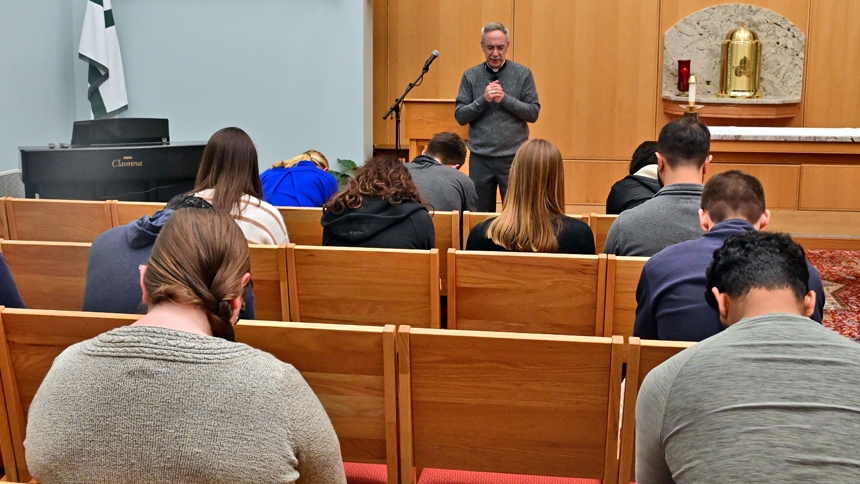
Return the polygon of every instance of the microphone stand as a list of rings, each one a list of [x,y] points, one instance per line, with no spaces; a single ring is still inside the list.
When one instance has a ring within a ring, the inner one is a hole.
[[[383,119],[388,119],[393,112],[395,116],[395,148],[396,156],[400,159],[400,134],[401,112],[402,104],[406,96],[413,88],[422,84],[424,75],[429,71],[429,66],[426,66],[418,77],[414,82],[408,84],[407,88],[401,96],[395,100],[394,104],[389,109],[383,117]]]

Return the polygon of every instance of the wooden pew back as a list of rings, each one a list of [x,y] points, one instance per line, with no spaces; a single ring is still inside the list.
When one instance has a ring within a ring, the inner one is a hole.
[[[23,443],[26,427],[26,418],[31,402],[56,357],[69,346],[94,337],[104,332],[136,321],[141,316],[115,314],[35,310],[3,309],[0,315],[0,369],[9,417],[12,442],[12,448],[2,448],[2,455],[15,455],[17,479],[25,481],[30,479],[25,462]]]
[[[287,230],[290,242],[299,245],[322,246],[322,228],[321,223],[322,209],[315,207],[277,207],[277,208],[284,220]]]
[[[82,307],[86,279],[87,259],[91,243],[56,242],[10,241],[0,241],[0,248],[14,277],[23,302],[30,308],[79,311]]]
[[[396,483],[398,476],[395,346],[394,326],[379,327],[253,321],[236,325],[236,340],[270,353],[280,360],[290,363],[300,371],[325,408],[338,436],[344,461],[353,462],[388,464],[388,483]]]
[[[436,250],[438,248],[440,264],[439,270],[441,283],[440,295],[444,296],[448,294],[447,283],[447,258],[449,248],[460,248],[460,219],[459,212],[456,211],[452,212],[434,212],[432,216],[435,232]]]
[[[9,227],[8,224],[6,210],[6,200],[12,197],[0,197],[0,239],[10,239]]]
[[[646,340],[641,340],[637,337],[630,337],[628,343],[626,380],[624,398],[624,410],[622,418],[618,482],[624,484],[635,481],[635,427],[636,405],[639,390],[642,382],[647,374],[666,360],[695,344],[694,342],[685,342]]]
[[[274,321],[289,321],[290,316],[289,309],[289,296],[287,288],[286,243],[279,246],[267,245],[249,244],[249,251],[254,292],[256,319]]]
[[[612,215],[591,213],[589,219],[589,224],[595,237],[595,247],[597,253],[602,253],[604,250],[605,242],[610,228],[613,223],[617,219],[618,215]]]
[[[287,248],[288,282],[291,320],[298,321],[371,325],[406,324],[423,327],[440,327],[439,273],[438,250],[407,250],[297,246],[291,243]]]
[[[401,483],[410,483],[416,467],[601,479],[604,483],[614,483],[617,471],[618,427],[623,349],[622,339],[423,329],[401,327],[398,332],[401,451]]]
[[[448,255],[449,270],[448,327],[454,329],[540,333],[593,336],[603,336],[606,261],[606,255],[577,255],[457,251],[452,249]]]
[[[146,215],[151,215],[165,207],[166,203],[156,202],[130,202],[111,200],[111,206],[112,218],[114,226],[126,225]]]
[[[90,243],[100,234],[113,226],[110,202],[9,198],[8,198],[4,201],[10,239],[15,240],[70,242]]]
[[[632,336],[635,319],[635,314],[637,305],[636,296],[636,291],[641,272],[649,257],[635,257],[617,256],[609,254],[607,262],[606,293],[606,308],[604,312],[604,335],[619,335],[627,337]]]

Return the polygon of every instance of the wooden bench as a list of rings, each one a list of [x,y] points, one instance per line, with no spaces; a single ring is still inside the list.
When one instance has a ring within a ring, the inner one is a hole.
[[[637,305],[636,294],[638,283],[643,268],[649,257],[635,257],[617,256],[610,254],[607,258],[606,297],[605,296],[606,306],[604,312],[604,335],[618,335],[626,337],[632,336]]]
[[[611,226],[619,215],[612,215],[591,213],[589,217],[589,223],[595,238],[595,247],[597,253],[604,253],[605,243]]]
[[[12,240],[51,241],[91,243],[99,234],[113,227],[110,202],[58,200],[6,198],[4,202],[9,235]]]
[[[407,250],[300,246],[290,243],[287,247],[288,286],[291,321],[372,325],[407,324],[414,326],[439,328],[440,324],[440,287],[438,250]]]
[[[29,308],[79,311],[82,307],[86,278],[86,272],[90,243],[21,241],[14,240],[10,241],[2,240],[0,244],[0,248],[13,275],[23,302]]]
[[[844,236],[803,235],[794,235],[793,233],[792,238],[806,250],[860,250],[860,237]]]
[[[289,298],[287,284],[286,243],[279,246],[250,244],[249,248],[254,294],[254,306],[257,320],[284,321],[290,321]]]
[[[436,249],[438,249],[440,265],[439,269],[441,284],[440,295],[444,296],[448,295],[447,266],[448,249],[459,248],[461,240],[460,235],[460,215],[458,211],[453,212],[434,212],[432,216],[435,232],[435,241]]]
[[[388,483],[397,483],[398,461],[394,327],[369,327],[258,321],[242,321],[236,328],[236,340],[270,353],[297,368],[320,399],[338,434],[344,461],[388,464]],[[29,480],[23,448],[27,413],[34,396],[56,357],[68,347],[115,328],[133,323],[142,316],[83,312],[3,309],[0,313],[0,372],[5,392],[5,403],[1,410],[9,409],[9,419],[0,419],[0,451],[15,460],[3,461],[9,478],[24,481]]]
[[[114,227],[128,224],[146,215],[151,215],[165,207],[166,203],[156,202],[129,202],[110,200],[113,224]]]
[[[616,483],[619,414],[623,356],[623,338],[605,338],[423,329],[400,326],[397,337],[398,358],[401,459],[401,484],[412,484],[415,480],[415,468],[434,468],[423,472],[445,473],[434,469],[445,469],[598,479],[607,484]]]
[[[461,251],[451,249],[448,255],[448,328],[455,329],[541,333],[590,336],[603,336],[606,262],[606,255],[578,255]]]
[[[284,220],[290,242],[299,245],[304,245],[321,246],[323,230],[321,224],[322,208],[312,207],[276,207]]]
[[[694,342],[685,342],[646,340],[641,340],[637,337],[632,337],[628,339],[627,352],[627,359],[626,380],[624,398],[624,410],[622,418],[618,482],[626,484],[635,481],[635,427],[636,405],[640,385],[649,372],[676,354],[694,345]]]

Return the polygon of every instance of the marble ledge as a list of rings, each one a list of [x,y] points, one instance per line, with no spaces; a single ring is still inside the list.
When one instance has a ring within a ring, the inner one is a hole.
[[[798,104],[802,101],[799,97],[769,96],[761,98],[724,98],[709,96],[697,96],[697,103],[708,104],[750,105],[775,105]],[[684,103],[688,103],[688,97],[685,95],[664,94],[661,96],[664,100]]]
[[[712,141],[772,141],[795,142],[851,142],[860,143],[860,128],[790,128],[756,127],[712,126],[710,129]]]

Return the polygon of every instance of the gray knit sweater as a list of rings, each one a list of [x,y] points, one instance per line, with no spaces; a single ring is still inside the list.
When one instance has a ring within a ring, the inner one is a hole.
[[[527,123],[537,121],[540,110],[540,106],[533,76],[529,68],[506,59],[502,68],[496,73],[489,71],[485,62],[464,71],[456,101],[455,117],[460,125],[470,124],[468,145],[471,152],[479,155],[492,157],[511,156],[529,138],[529,129]],[[484,94],[487,85],[494,80],[494,75],[499,81],[506,95],[500,103],[486,101]]]
[[[96,483],[315,483],[346,483],[337,437],[320,402],[296,369],[269,354],[240,343],[174,330],[144,326],[125,326],[70,347],[55,360],[30,407],[25,445],[28,468],[41,484],[81,482]]]

